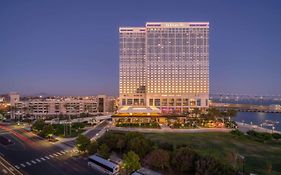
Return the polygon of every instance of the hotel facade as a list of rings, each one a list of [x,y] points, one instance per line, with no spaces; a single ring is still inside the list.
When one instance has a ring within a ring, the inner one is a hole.
[[[119,91],[119,107],[129,106],[136,107],[155,107],[159,109],[164,113],[183,113],[195,108],[207,108],[209,105],[209,30],[209,22],[148,22],[145,27],[119,27],[120,48]]]

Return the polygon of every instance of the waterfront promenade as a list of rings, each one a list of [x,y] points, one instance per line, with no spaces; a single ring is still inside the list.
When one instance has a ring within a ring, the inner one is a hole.
[[[257,125],[252,125],[244,123],[238,122],[236,122],[238,126],[238,129],[243,132],[246,132],[250,130],[254,130],[258,132],[264,132],[273,133],[277,133],[281,134],[281,132],[279,131],[274,130],[261,127]]]

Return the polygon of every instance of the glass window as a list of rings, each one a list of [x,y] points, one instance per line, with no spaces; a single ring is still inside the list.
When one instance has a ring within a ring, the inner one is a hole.
[[[153,99],[149,99],[149,105],[152,106],[153,106]]]
[[[201,106],[201,99],[197,99],[197,106]]]

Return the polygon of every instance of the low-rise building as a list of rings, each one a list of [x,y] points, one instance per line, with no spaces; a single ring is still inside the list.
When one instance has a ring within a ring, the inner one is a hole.
[[[63,97],[41,98],[42,97],[36,98],[24,98],[24,100],[20,100],[19,94],[16,100],[13,100],[16,98],[12,98],[11,109],[11,118],[15,118],[21,116],[33,116],[37,117],[44,116],[72,115],[90,115],[109,114],[114,112],[115,98],[104,95],[100,96],[82,97]]]

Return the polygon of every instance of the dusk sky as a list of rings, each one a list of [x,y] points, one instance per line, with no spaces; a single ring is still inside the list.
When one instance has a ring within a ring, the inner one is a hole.
[[[0,8],[0,94],[15,91],[25,95],[44,93],[56,95],[94,95],[99,94],[118,95],[118,78],[119,54],[118,27],[123,26],[144,26],[146,22],[210,22],[210,93],[216,93],[220,92],[229,93],[271,95],[281,94],[281,0],[275,0],[181,0],[143,0],[139,1],[107,0],[98,1],[74,0],[36,0],[32,1],[24,0],[1,0]]]

